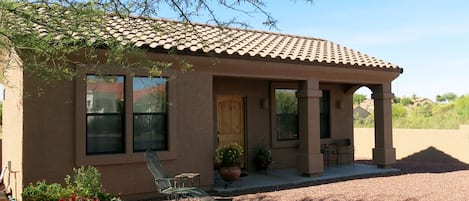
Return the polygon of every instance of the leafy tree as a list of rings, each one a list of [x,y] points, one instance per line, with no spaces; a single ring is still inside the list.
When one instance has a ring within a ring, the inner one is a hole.
[[[469,96],[461,96],[461,97],[455,100],[455,109],[458,115],[462,118],[467,120],[468,118],[469,120]]]
[[[396,118],[401,118],[406,116],[407,114],[407,109],[401,104],[392,104],[392,115],[393,119]]]
[[[356,105],[361,103],[367,99],[366,95],[360,94],[353,94],[353,104]]]
[[[10,61],[18,54],[23,62],[22,68],[26,72],[47,82],[66,79],[73,79],[76,75],[74,66],[77,56],[84,57],[89,67],[95,68],[98,73],[103,63],[111,63],[131,71],[135,66],[147,68],[150,75],[157,76],[166,68],[172,67],[172,63],[151,60],[146,57],[146,50],[134,47],[133,44],[127,44],[110,34],[106,28],[106,19],[111,15],[123,18],[130,16],[140,16],[145,18],[168,17],[162,14],[171,11],[169,15],[177,15],[179,20],[186,22],[189,28],[193,20],[204,19],[208,23],[224,26],[232,25],[243,26],[248,26],[235,17],[221,20],[220,13],[230,13],[234,16],[244,15],[249,16],[264,16],[264,25],[275,28],[277,21],[267,12],[265,3],[261,0],[217,0],[213,1],[197,0],[174,0],[168,1],[150,0],[15,0],[1,0],[0,5],[0,67],[8,69]],[[179,67],[184,70],[192,66],[185,61],[177,57]],[[99,53],[102,48],[109,50],[104,55]],[[168,53],[175,55],[175,50]],[[154,26],[154,30],[158,31],[158,27]],[[103,35],[110,36],[104,39]]]
[[[446,93],[442,95],[437,95],[436,97],[436,101],[441,102],[449,102],[454,101],[457,97],[458,96],[454,93]]]
[[[413,104],[413,99],[412,99],[408,97],[404,97],[400,98],[400,103],[404,106],[408,106],[412,104]]]

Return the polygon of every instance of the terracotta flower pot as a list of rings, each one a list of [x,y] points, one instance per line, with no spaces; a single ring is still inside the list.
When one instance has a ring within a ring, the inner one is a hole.
[[[224,166],[222,167],[221,167],[219,171],[220,175],[224,181],[230,182],[235,181],[240,178],[241,172],[241,168],[238,166],[227,166],[229,167]]]

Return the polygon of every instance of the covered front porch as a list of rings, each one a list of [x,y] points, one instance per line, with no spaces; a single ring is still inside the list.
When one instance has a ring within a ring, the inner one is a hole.
[[[380,167],[391,167],[395,162],[395,150],[392,144],[391,104],[392,99],[391,82],[375,84],[358,84],[351,75],[335,73],[336,82],[327,82],[316,79],[297,79],[263,78],[242,76],[238,77],[220,76],[213,76],[213,82],[214,148],[235,142],[244,148],[245,159],[243,168],[249,171],[255,170],[253,161],[257,150],[261,147],[270,150],[275,163],[271,165],[271,169],[283,169],[294,168],[303,176],[315,177],[327,170],[328,166],[354,160],[353,125],[353,93],[362,86],[368,87],[372,92],[372,97],[375,103],[375,146],[373,150],[373,158],[374,164]],[[338,152],[340,148],[336,141],[347,140],[349,149],[342,155],[334,154],[328,155],[325,147],[335,147],[334,152]],[[327,77],[323,80],[331,79]]]
[[[276,169],[268,170],[266,175],[263,171],[257,172],[249,172],[247,175],[232,183],[227,183],[217,174],[214,179],[213,194],[217,196],[227,196],[255,192],[278,190],[304,186],[328,183],[330,182],[375,176],[387,175],[391,174],[398,173],[399,169],[389,168],[385,169],[370,165],[357,163],[353,164],[338,166],[333,166],[326,168],[322,174],[316,177],[307,177],[301,176],[299,172],[295,168],[281,169]]]

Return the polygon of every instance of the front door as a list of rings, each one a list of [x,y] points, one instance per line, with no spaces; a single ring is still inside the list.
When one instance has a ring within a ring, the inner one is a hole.
[[[234,143],[238,144],[245,149],[244,142],[244,137],[245,129],[244,122],[245,124],[244,113],[244,100],[242,96],[221,95],[216,97],[217,105],[217,131],[218,147],[225,146]]]

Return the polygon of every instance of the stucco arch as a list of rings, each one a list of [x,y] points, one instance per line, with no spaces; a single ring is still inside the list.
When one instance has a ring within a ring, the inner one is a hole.
[[[373,160],[375,164],[379,167],[391,167],[396,161],[396,152],[393,146],[392,135],[392,101],[394,97],[391,87],[391,82],[387,83],[367,85],[351,85],[347,87],[345,93],[353,97],[353,95],[359,88],[366,87],[372,91],[371,97],[374,101],[374,126],[375,140],[374,138],[375,145],[373,149]]]

